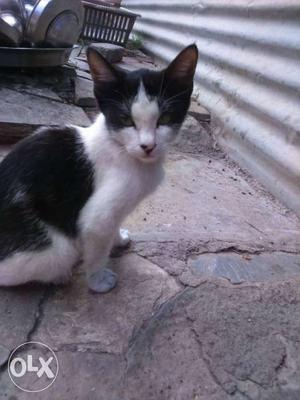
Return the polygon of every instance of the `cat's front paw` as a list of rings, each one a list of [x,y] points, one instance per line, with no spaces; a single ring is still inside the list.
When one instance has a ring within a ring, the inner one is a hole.
[[[89,288],[93,291],[99,293],[105,293],[111,290],[116,286],[117,282],[117,274],[112,271],[108,269],[104,269],[104,270],[99,271],[89,276],[87,280]]]
[[[119,232],[119,234],[116,241],[115,242],[115,246],[113,247],[121,248],[125,248],[129,246],[131,241],[130,234],[128,230],[126,229],[120,229]]]

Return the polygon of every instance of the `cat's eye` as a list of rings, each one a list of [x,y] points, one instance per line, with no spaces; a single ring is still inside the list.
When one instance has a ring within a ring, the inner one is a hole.
[[[171,119],[171,118],[170,114],[165,113],[167,114],[162,114],[159,119],[158,121],[158,125],[166,125],[170,123]]]
[[[131,117],[129,116],[125,116],[121,118],[121,120],[122,124],[126,127],[130,127],[134,126],[134,123]]]

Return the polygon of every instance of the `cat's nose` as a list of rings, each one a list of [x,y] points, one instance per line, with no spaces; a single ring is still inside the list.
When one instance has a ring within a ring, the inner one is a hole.
[[[155,148],[156,147],[156,143],[150,145],[142,144],[140,146],[148,156]]]

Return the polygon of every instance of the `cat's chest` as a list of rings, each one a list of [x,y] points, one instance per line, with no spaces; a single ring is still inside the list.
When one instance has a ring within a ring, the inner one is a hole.
[[[130,168],[127,166],[117,167],[108,169],[102,173],[101,172],[95,174],[94,190],[90,200],[94,204],[94,209],[97,213],[103,212],[104,209],[109,212],[121,218],[130,213],[141,200],[156,189],[161,180],[164,172],[160,166],[145,168]]]
[[[99,193],[104,193],[111,192],[112,195],[123,195],[125,201],[125,197],[138,200],[142,196],[146,195],[153,190],[157,186],[160,176],[160,172],[155,169],[147,170],[123,167],[125,168],[113,168],[105,173],[95,180],[95,192]]]

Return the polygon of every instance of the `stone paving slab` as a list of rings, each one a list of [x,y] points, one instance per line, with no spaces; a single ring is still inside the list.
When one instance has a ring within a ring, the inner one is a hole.
[[[292,277],[300,277],[300,254],[292,254],[279,252],[256,254],[238,254],[229,251],[217,254],[213,253],[207,253],[196,256],[191,256],[188,261],[188,265],[195,275],[202,277],[219,277],[228,279],[232,283],[236,284],[244,282],[271,281],[290,279]]]
[[[84,107],[95,107],[97,106],[97,102],[94,96],[94,86],[92,81],[77,76],[75,80],[75,103],[77,106]]]
[[[26,341],[30,338],[30,333],[32,329],[34,329],[36,318],[39,308],[39,304],[43,296],[45,288],[38,285],[29,285],[24,287],[8,289],[1,288],[0,293],[0,319],[1,323],[0,328],[0,367],[6,362],[11,351],[20,344]]]
[[[43,68],[37,69],[33,68],[24,70],[18,69],[0,68],[0,87],[17,91],[27,93],[41,97],[50,98],[48,99],[64,102],[68,102],[72,100],[73,88],[73,81],[76,75],[74,68],[65,65],[65,66],[54,68]]]
[[[121,46],[109,43],[91,43],[91,46],[99,52],[105,59],[111,63],[117,63],[122,61],[123,56],[125,52],[125,49]]]
[[[298,400],[300,395],[300,350],[299,341],[300,319],[300,302],[299,279],[292,282],[235,286],[219,282],[207,282],[194,289],[188,288],[167,301],[135,331],[127,351],[121,354],[98,349],[84,348],[74,344],[57,351],[61,372],[56,382],[49,390],[35,395],[36,399],[47,400],[59,398],[64,399],[114,400],[118,399],[138,400],[143,399],[152,400],[187,399],[210,400],[242,400],[246,399],[261,400]],[[0,381],[0,400],[15,396],[20,400],[27,400],[29,395],[11,386],[7,373],[3,372]],[[99,323],[98,330],[105,330],[105,325]],[[72,325],[72,321],[68,318],[65,325]],[[118,320],[118,315],[112,314],[114,320]],[[74,339],[66,335],[65,341]],[[59,328],[56,320],[52,321]]]
[[[38,96],[19,92],[11,89],[1,88],[0,91],[0,133],[1,141],[5,143],[13,142],[32,133],[37,128],[41,126],[58,126],[66,124],[72,124],[84,126],[90,125],[90,121],[88,117],[82,109],[78,107]]]
[[[119,281],[116,289],[104,296],[99,296],[89,292],[85,282],[84,274],[80,273],[71,285],[56,290],[43,309],[47,318],[42,320],[33,336],[33,339],[47,343],[53,348],[59,350],[70,350],[104,352],[111,354],[122,354],[127,348],[134,331],[140,327],[144,320],[151,317],[153,310],[157,309],[162,303],[179,292],[181,288],[174,278],[169,276],[166,272],[152,263],[134,254],[129,254],[111,261],[111,266],[119,275]]]
[[[126,393],[129,399],[186,399],[217,400],[226,399],[281,400],[285,399],[296,400],[300,397],[300,352],[299,340],[300,318],[300,293],[299,280],[292,283],[279,283],[269,286],[259,285],[255,286],[235,287],[214,283],[205,283],[196,289],[188,289],[171,301],[166,303],[157,315],[145,324],[127,355]]]

